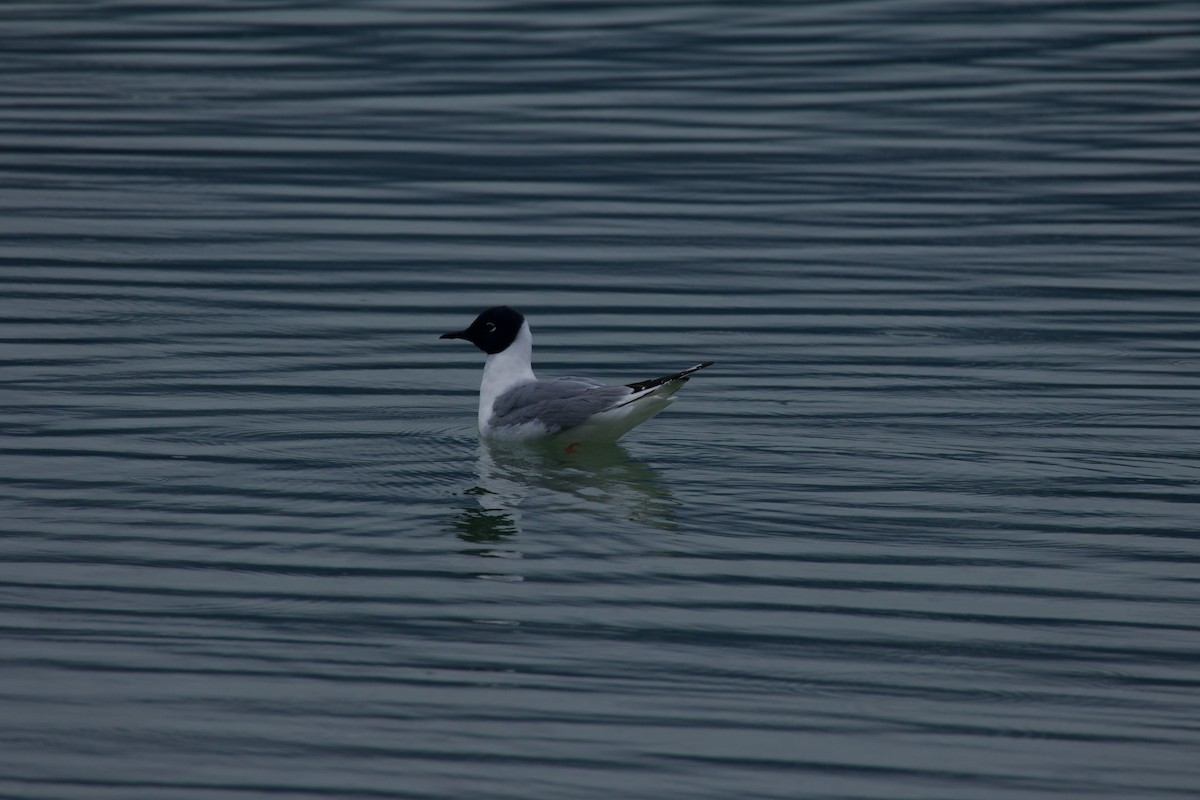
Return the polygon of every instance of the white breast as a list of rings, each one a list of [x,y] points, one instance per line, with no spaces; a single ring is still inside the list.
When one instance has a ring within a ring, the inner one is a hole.
[[[486,433],[490,430],[490,420],[496,399],[516,385],[529,381],[536,380],[531,364],[532,350],[532,336],[527,322],[523,322],[517,337],[509,347],[500,353],[492,354],[487,357],[481,382],[478,421],[480,431]]]

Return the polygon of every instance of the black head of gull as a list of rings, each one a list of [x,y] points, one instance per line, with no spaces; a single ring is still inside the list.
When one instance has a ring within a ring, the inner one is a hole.
[[[445,339],[463,339],[469,341],[489,355],[502,352],[508,348],[517,337],[525,320],[524,316],[518,311],[508,306],[497,306],[488,309],[479,314],[469,327],[461,331],[445,333],[438,338]]]

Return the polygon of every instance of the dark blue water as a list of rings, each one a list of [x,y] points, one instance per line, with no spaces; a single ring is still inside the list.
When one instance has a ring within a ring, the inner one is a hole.
[[[1193,2],[865,3],[6,3],[0,36],[0,796],[7,798],[829,798],[850,799],[1183,798],[1200,794],[1200,440],[1199,11]],[[538,371],[628,383],[715,358],[668,410],[612,447],[581,457],[479,446],[473,425],[482,354],[438,337],[497,302],[519,306],[531,320]]]

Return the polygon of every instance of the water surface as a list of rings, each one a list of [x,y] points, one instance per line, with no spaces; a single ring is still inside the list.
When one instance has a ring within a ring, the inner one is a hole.
[[[0,462],[0,794],[13,798],[880,798],[1182,798],[1200,791],[1197,393],[1200,387],[1195,44],[1200,16],[1189,2],[946,5],[872,0],[859,3],[752,4],[8,3],[0,36],[0,393],[4,404]],[[629,383],[715,358],[666,412],[613,446],[580,455],[481,447],[473,427],[482,353],[436,337],[498,302],[520,307],[532,322],[538,371]]]

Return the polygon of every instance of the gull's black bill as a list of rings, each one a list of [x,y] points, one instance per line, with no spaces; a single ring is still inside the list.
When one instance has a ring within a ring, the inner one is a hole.
[[[463,331],[449,332],[441,335],[438,339],[468,339],[469,337],[468,331],[464,330]]]

